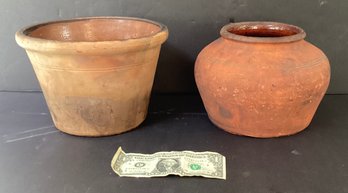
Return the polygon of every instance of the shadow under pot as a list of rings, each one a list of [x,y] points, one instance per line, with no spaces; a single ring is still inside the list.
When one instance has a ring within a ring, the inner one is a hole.
[[[243,22],[228,24],[221,29],[221,37],[207,46],[200,52],[195,65],[195,78],[201,96],[210,119],[217,126],[233,134],[263,138],[285,136],[300,132],[309,125],[328,87],[330,78],[330,67],[328,59],[321,50],[304,40],[306,34],[301,28],[291,25],[273,22]]]
[[[168,38],[168,29],[163,25],[153,21],[138,18],[118,17],[95,17],[66,20],[44,23],[26,28],[16,33],[16,42],[25,49],[38,79],[55,125],[60,130],[70,134],[82,136],[103,136],[117,134],[130,130],[138,126],[146,117],[148,105],[161,45]]]

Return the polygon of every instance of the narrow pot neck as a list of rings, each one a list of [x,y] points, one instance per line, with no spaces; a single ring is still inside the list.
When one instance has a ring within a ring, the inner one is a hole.
[[[242,42],[255,43],[286,43],[298,41],[305,39],[306,34],[303,29],[296,26],[291,25],[282,23],[272,22],[241,22],[239,23],[231,23],[226,25],[221,29],[220,33],[222,37],[229,40],[233,40]]]

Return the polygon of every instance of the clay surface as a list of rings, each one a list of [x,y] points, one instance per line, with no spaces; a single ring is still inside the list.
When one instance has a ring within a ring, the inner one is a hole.
[[[222,37],[213,42],[202,50],[197,59],[195,66],[195,77],[198,88],[211,121],[219,127],[227,131],[235,134],[262,138],[284,136],[299,132],[307,127],[310,123],[318,106],[326,91],[330,80],[330,68],[328,59],[321,50],[304,40],[305,34],[301,28],[281,23],[267,22],[248,22],[225,25],[221,31]]]

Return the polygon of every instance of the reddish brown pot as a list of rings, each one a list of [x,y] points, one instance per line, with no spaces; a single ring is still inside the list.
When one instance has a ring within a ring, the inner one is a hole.
[[[299,132],[307,127],[311,121],[315,112],[327,89],[330,77],[330,68],[328,59],[321,50],[304,40],[305,33],[301,28],[286,24],[271,22],[246,22],[242,23],[235,23],[224,26],[221,31],[221,37],[204,48],[198,56],[195,66],[195,77],[197,85],[210,119],[217,126],[227,131],[235,134],[262,138],[284,136]]]

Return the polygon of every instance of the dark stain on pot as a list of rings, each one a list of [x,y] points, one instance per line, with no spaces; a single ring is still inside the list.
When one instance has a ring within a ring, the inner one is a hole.
[[[323,94],[318,91],[314,89],[311,90],[307,93],[310,93],[310,95],[308,95],[306,99],[302,102],[302,105],[308,105],[318,100],[321,100],[323,96]]]
[[[303,103],[302,101],[302,105],[307,105],[313,102],[312,101],[311,99],[307,100],[306,99]]]
[[[129,99],[129,101],[117,101],[110,99],[103,99],[84,97],[65,97],[65,105],[73,112],[80,116],[84,121],[92,126],[97,130],[112,126],[119,122],[118,118],[125,122],[124,127],[134,127],[136,123],[137,115],[142,112],[143,106],[144,105],[143,101],[136,98]]]
[[[126,127],[134,127],[137,125],[133,125],[136,123],[136,118],[139,116],[146,117],[146,112],[144,112],[144,114],[142,109],[147,108],[149,101],[150,95],[149,93],[144,96],[138,96],[141,98],[134,98],[127,104],[130,104],[130,107],[128,113],[127,112],[129,118],[127,120]],[[146,105],[146,107],[143,106]],[[143,115],[138,115],[141,114]]]
[[[100,127],[104,127],[112,124],[113,120],[113,114],[114,116],[111,105],[112,106],[114,102],[110,100],[100,99],[92,99],[88,98],[83,100],[76,101],[75,100],[77,109],[76,109],[81,116],[87,123],[95,125]]]
[[[227,118],[231,118],[232,117],[232,113],[228,110],[225,108],[221,106],[219,106],[219,112],[222,117]]]
[[[134,99],[130,99],[130,101],[128,103],[129,107],[127,112],[126,110],[127,114],[126,112],[128,118],[126,123],[126,127],[134,127],[135,122],[137,114],[136,116],[136,114],[138,110],[137,110],[139,100],[136,98],[132,98]]]

